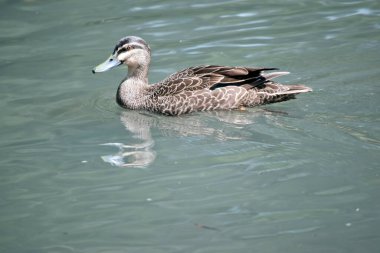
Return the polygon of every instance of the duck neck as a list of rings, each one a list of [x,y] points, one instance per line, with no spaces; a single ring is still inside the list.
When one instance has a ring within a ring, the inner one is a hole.
[[[149,65],[140,65],[136,66],[128,66],[128,74],[127,79],[131,78],[135,78],[137,79],[146,81],[147,84],[148,82],[148,71]]]
[[[127,77],[123,80],[119,86],[117,93],[117,101],[119,105],[132,109],[141,109],[144,103],[144,99],[145,91],[148,86],[148,66],[144,66],[138,65],[140,66],[134,67],[128,66],[128,73]]]

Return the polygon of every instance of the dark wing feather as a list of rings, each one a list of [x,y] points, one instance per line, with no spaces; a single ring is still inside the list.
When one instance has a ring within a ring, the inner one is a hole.
[[[213,90],[217,88],[228,86],[241,86],[249,89],[264,83],[267,79],[261,73],[262,71],[269,70],[275,70],[275,68],[259,68],[237,67],[218,66],[214,65],[210,65],[204,66],[191,67],[178,72],[171,75],[162,81],[150,87],[150,91],[156,96],[163,96],[174,95],[184,91],[193,91],[207,88]]]

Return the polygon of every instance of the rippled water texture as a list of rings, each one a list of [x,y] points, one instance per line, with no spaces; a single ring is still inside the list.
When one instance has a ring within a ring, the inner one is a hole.
[[[380,246],[379,155],[380,1],[94,1],[82,1],[0,0],[0,141],[0,252],[207,252],[343,252],[378,252]],[[117,106],[114,99],[118,83],[125,75],[125,69],[121,68],[98,75],[91,75],[91,68],[107,58],[118,39],[126,35],[137,35],[149,42],[153,52],[149,81],[156,82],[173,72],[192,65],[215,64],[277,67],[292,74],[279,79],[285,83],[305,83],[315,91],[287,102],[239,111],[196,113],[179,117],[166,117],[149,113],[123,110]]]

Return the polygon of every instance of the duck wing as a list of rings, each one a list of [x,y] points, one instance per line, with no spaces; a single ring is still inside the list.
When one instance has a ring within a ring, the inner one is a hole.
[[[250,89],[261,85],[268,80],[283,74],[287,74],[287,72],[276,72],[275,71],[271,77],[269,73],[267,76],[261,74],[262,71],[271,70],[276,70],[276,68],[261,68],[239,67],[234,67],[211,65],[191,67],[175,73],[171,75],[162,81],[154,85],[150,86],[150,91],[156,96],[166,96],[175,95],[185,91],[192,91],[206,89],[215,90],[213,89],[229,86],[241,86],[247,89]],[[276,75],[274,75],[275,73],[280,73]]]

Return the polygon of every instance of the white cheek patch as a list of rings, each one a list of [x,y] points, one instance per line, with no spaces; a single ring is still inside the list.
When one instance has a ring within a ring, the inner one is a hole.
[[[138,57],[143,55],[144,50],[137,48],[133,49],[132,50],[120,53],[117,57],[118,60],[123,62],[124,61],[128,61],[132,58]]]
[[[122,53],[118,55],[117,54],[117,59],[122,62],[129,58],[131,56],[131,52],[124,52]]]

